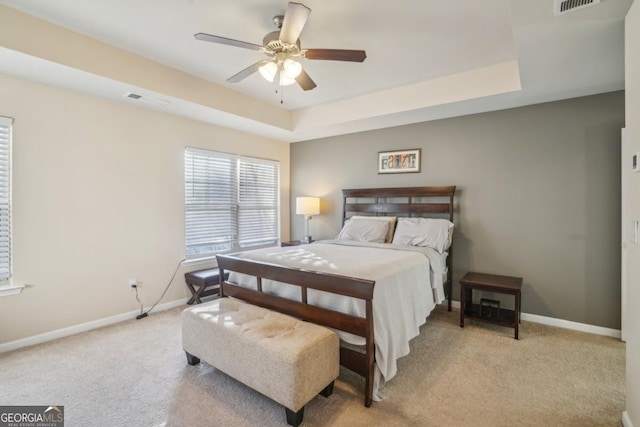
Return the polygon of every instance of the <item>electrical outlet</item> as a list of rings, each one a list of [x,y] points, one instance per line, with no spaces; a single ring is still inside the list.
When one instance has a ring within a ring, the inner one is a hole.
[[[129,279],[129,288],[130,290],[134,290],[138,287],[138,283],[136,278],[131,278],[133,279]]]

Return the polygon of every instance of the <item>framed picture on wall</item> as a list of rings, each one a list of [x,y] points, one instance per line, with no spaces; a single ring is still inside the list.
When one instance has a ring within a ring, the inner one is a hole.
[[[389,151],[378,152],[378,174],[399,173],[409,173],[420,172],[421,156],[421,149],[409,149],[405,150]]]

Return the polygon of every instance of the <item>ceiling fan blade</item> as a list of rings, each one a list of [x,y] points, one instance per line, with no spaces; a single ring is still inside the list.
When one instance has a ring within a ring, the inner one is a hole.
[[[198,40],[205,41],[238,47],[248,49],[259,51],[264,48],[263,46],[241,41],[227,38],[219,36],[212,35],[204,33],[198,33],[193,36]]]
[[[257,71],[262,66],[271,61],[267,60],[263,60],[255,63],[227,79],[227,82],[234,83],[238,83]]]
[[[362,50],[353,50],[331,49],[308,49],[303,51],[303,55],[306,59],[315,60],[335,60],[339,61],[362,62],[366,59],[366,52]]]
[[[288,6],[281,29],[279,39],[283,42],[290,44],[295,44],[299,37],[305,25],[311,11],[312,10],[300,3],[289,2]]]
[[[300,74],[295,78],[296,81],[303,90],[306,91],[314,89],[317,85],[316,84],[303,69]]]

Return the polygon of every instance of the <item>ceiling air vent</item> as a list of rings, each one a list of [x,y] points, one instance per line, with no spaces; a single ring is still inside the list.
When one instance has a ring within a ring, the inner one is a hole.
[[[557,16],[570,12],[582,9],[588,7],[594,6],[600,3],[600,0],[554,0],[554,15]]]
[[[170,102],[163,100],[149,97],[130,92],[129,92],[124,95],[125,99],[126,98],[136,102],[158,107],[163,107],[167,106]]]

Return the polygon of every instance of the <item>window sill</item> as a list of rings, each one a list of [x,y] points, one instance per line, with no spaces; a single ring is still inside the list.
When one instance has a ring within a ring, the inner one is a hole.
[[[257,246],[248,248],[236,248],[236,249],[224,252],[220,252],[215,255],[212,255],[200,258],[195,258],[187,259],[181,262],[181,266],[190,266],[197,265],[212,264],[214,267],[217,266],[217,262],[216,255],[233,254],[252,250],[256,249],[260,249],[272,247],[279,247],[279,241],[278,243],[261,246]]]
[[[190,266],[197,265],[212,264],[216,264],[216,257],[214,256],[210,256],[212,257],[198,258],[190,259],[186,260],[181,263],[181,266]]]
[[[21,284],[17,284],[11,283],[10,282],[6,284],[0,284],[0,298],[3,297],[20,294],[23,290],[25,286]]]

